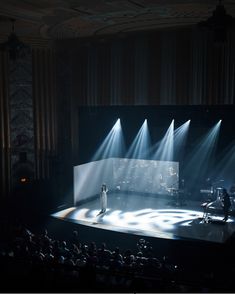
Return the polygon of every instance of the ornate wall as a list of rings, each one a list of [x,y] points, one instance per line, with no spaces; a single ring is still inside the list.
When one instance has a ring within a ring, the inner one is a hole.
[[[1,133],[0,148],[0,183],[2,199],[5,199],[9,192],[10,188],[10,140],[9,117],[9,105],[8,84],[9,86],[8,79],[9,65],[6,53],[0,52],[0,109],[0,129]]]
[[[55,73],[54,53],[52,49],[48,48],[34,48],[32,53],[33,93],[34,112],[35,130],[35,143],[36,173],[35,175],[36,179],[48,179],[52,171],[51,162],[56,155],[57,145],[57,119],[55,97]]]
[[[15,60],[9,59],[10,66],[9,79],[10,119],[11,166],[11,185],[12,189],[16,188],[20,185],[27,184],[26,182],[20,182],[20,178],[24,177],[26,181],[30,182],[34,180],[35,170],[35,153],[34,130],[33,102],[32,91],[32,55],[30,53],[22,57]]]
[[[56,155],[57,141],[56,132],[57,128],[55,96],[54,54],[52,49],[48,48],[37,48],[33,47],[30,54],[15,60],[9,59],[7,52],[1,52],[0,59],[0,110],[1,118],[0,122],[1,136],[1,166],[0,170],[1,174],[1,194],[6,196],[11,192],[25,184],[20,182],[20,178],[24,177],[32,184],[38,181],[50,178],[55,172],[54,163]]]

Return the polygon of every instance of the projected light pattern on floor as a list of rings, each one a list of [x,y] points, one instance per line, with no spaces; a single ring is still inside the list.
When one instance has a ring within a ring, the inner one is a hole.
[[[166,209],[157,209],[147,208],[130,211],[118,210],[108,208],[105,214],[99,214],[99,210],[93,208],[93,205],[83,205],[82,207],[78,208],[73,207],[53,214],[52,216],[58,218],[80,223],[84,225],[94,226],[104,229],[141,235],[166,238],[167,239],[190,238],[198,239],[216,242],[224,242],[235,230],[235,226],[233,218],[230,217],[226,225],[218,226],[204,222],[202,218],[203,213],[197,210],[168,208]],[[222,220],[223,216],[216,216],[212,219],[220,221]]]

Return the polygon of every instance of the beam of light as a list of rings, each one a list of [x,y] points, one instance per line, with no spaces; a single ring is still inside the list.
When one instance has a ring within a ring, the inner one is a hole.
[[[105,159],[84,164],[74,167],[74,204],[77,204],[78,202],[97,194],[99,194],[101,185],[105,182],[110,189],[111,189],[113,185],[113,158],[108,158],[110,159]]]
[[[153,148],[153,149],[157,149],[156,150],[152,156],[154,160],[155,159],[163,161],[172,161],[173,159],[174,141],[174,120],[172,120],[172,121],[164,136],[160,142],[157,142]]]
[[[188,135],[190,123],[190,119],[183,124],[181,126],[174,130],[174,150],[176,157],[180,158],[184,156],[184,151]]]
[[[115,157],[123,157],[123,154],[125,154],[125,144],[122,131],[121,123],[120,119],[118,119],[111,130],[106,137],[98,149],[93,156],[91,160],[92,161],[93,161],[106,158]]]
[[[125,157],[130,158],[146,158],[150,147],[150,135],[149,133],[147,120],[145,118],[145,120],[137,134],[130,147]]]
[[[204,135],[194,147],[188,156],[189,158],[185,166],[184,171],[185,177],[188,177],[188,186],[192,186],[194,190],[201,181],[201,180],[205,178],[208,172],[209,166],[212,160],[212,156],[216,148],[217,143],[221,124],[220,120],[212,129],[210,129],[208,133]]]
[[[68,208],[58,212],[52,214],[52,216],[60,218],[66,218],[70,216],[72,212],[74,212],[76,209],[76,207],[72,207]]]
[[[217,186],[222,186],[228,189],[233,185],[235,184],[234,168],[235,164],[235,140],[233,140],[222,153],[215,166],[214,172],[211,177],[212,177]]]
[[[126,158],[133,158],[131,159],[127,159],[125,162],[126,167],[122,175],[126,182],[127,181],[129,185],[129,189],[135,191],[135,187],[132,187],[133,184],[138,185],[140,190],[146,192],[147,187],[148,183],[146,183],[145,176],[141,175],[141,171],[146,172],[149,162],[143,159],[147,158],[151,142],[148,126],[146,118],[141,127],[131,145],[127,153],[126,154]]]

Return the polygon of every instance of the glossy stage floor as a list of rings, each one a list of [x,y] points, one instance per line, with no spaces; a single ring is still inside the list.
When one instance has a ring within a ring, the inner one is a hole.
[[[191,201],[187,200],[181,203],[177,202],[174,198],[161,196],[156,197],[137,194],[113,193],[108,195],[108,207],[105,213],[100,214],[100,209],[99,194],[91,200],[75,207],[71,207],[54,213],[51,216],[58,219],[83,225],[101,229],[114,231],[142,236],[154,237],[168,239],[184,239],[207,241],[218,243],[224,243],[235,231],[235,217],[230,215],[226,223],[222,221],[223,217],[222,209],[214,213],[209,214],[211,221],[206,223],[203,217],[203,209],[200,201]]]

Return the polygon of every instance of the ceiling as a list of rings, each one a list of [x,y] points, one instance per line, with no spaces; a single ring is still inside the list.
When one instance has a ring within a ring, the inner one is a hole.
[[[91,0],[0,0],[0,39],[7,38],[12,29],[12,23],[9,19],[15,19],[15,31],[18,36],[24,39],[31,39],[53,40],[64,39],[110,35],[121,33],[143,31],[169,27],[184,26],[190,26],[208,18],[212,13],[220,0],[199,0],[195,1],[187,0]],[[225,7],[228,14],[235,16],[235,0],[225,0],[221,2]]]

